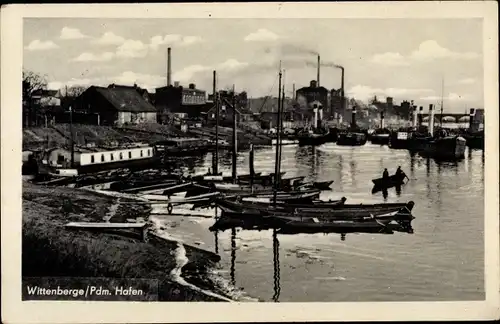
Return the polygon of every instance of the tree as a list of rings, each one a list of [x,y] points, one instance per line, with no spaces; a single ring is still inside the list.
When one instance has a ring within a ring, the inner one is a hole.
[[[88,87],[76,85],[66,88],[62,89],[61,92],[64,93],[64,97],[68,97],[75,98],[79,96],[88,89],[86,88]]]
[[[25,125],[30,126],[37,123],[37,119],[38,111],[34,96],[36,93],[46,89],[47,85],[47,77],[32,71],[27,70],[23,70],[23,87],[22,91],[23,101],[23,110],[25,118]]]

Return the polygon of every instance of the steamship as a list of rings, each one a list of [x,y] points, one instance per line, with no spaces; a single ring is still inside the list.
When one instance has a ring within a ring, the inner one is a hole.
[[[337,141],[337,145],[344,146],[362,146],[366,144],[368,138],[367,133],[358,128],[356,122],[356,107],[352,107],[352,114],[351,127],[348,129],[343,131],[339,131]]]

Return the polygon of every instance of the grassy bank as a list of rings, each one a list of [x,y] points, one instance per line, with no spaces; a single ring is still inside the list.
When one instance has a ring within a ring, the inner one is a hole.
[[[159,285],[159,301],[218,301],[222,299],[204,293],[195,288],[177,283],[170,272],[179,266],[174,253],[179,247],[178,243],[152,237],[148,243],[142,242],[133,235],[127,236],[115,234],[68,230],[63,226],[69,221],[100,221],[109,216],[111,222],[124,222],[127,218],[146,217],[149,211],[147,206],[130,204],[116,206],[117,199],[82,190],[58,187],[52,188],[23,183],[22,277],[96,277],[158,279]],[[209,252],[200,250],[193,247],[185,246],[188,262],[182,269],[182,277],[198,287],[222,294],[205,275],[208,268],[218,261],[218,257]],[[120,197],[120,201],[127,200]]]

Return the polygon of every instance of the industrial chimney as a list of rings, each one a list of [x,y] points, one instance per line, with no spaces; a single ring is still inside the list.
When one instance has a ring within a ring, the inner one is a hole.
[[[429,132],[431,136],[434,136],[434,113],[433,104],[429,104],[429,123],[428,121],[429,128]]]
[[[170,86],[171,84],[171,49],[172,48],[168,47],[167,52],[167,86]]]
[[[320,55],[318,55],[317,60],[317,85],[319,88],[320,84]]]
[[[469,131],[472,131],[473,130],[474,118],[475,114],[475,110],[474,108],[470,108],[469,117]]]

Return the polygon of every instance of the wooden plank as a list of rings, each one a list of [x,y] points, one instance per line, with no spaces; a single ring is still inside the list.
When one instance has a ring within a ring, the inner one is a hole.
[[[145,227],[148,223],[108,223],[102,222],[98,223],[86,222],[73,222],[66,224],[65,227],[82,228],[96,228],[109,229],[134,228],[141,228]]]

